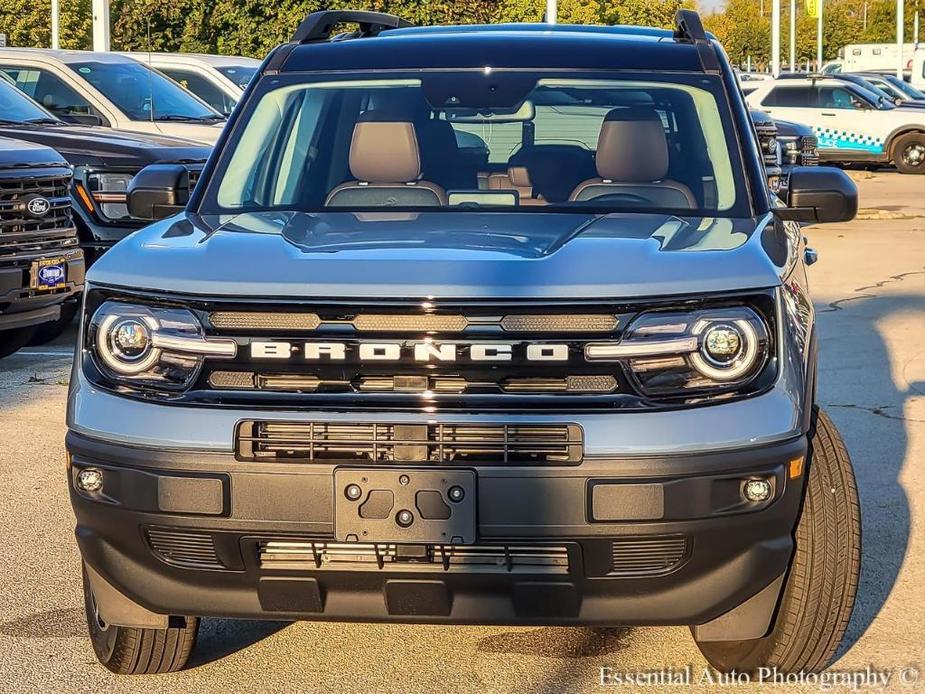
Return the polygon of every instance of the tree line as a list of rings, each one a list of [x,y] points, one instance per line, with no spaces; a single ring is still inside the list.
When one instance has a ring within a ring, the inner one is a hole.
[[[308,13],[323,9],[358,8],[395,13],[417,24],[481,23],[541,21],[546,0],[336,0],[330,3],[317,0],[145,0],[111,0],[112,48],[118,50],[186,51],[261,57],[289,36]],[[733,62],[742,65],[750,58],[758,68],[769,62],[771,0],[728,0],[721,10],[704,15],[705,24],[722,42]],[[824,58],[832,59],[846,43],[895,41],[896,0],[825,0],[824,25]],[[565,23],[630,24],[670,27],[677,7],[697,7],[697,0],[559,0],[559,21]],[[0,5],[0,33],[6,33],[9,46],[50,46],[50,0],[1,0]],[[61,0],[60,42],[63,48],[84,49],[91,48],[91,0]],[[805,14],[803,0],[797,0],[797,57],[802,64],[816,56],[816,21]],[[789,1],[782,0],[782,60],[789,60]],[[911,40],[914,14],[925,0],[906,0],[907,40]]]

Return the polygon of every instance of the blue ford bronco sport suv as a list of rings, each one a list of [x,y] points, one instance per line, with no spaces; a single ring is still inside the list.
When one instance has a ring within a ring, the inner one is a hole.
[[[810,671],[826,667],[843,636],[856,596],[860,546],[858,500],[850,461],[832,422],[815,405],[817,337],[805,270],[807,251],[799,223],[849,221],[857,208],[857,190],[841,170],[793,167],[783,202],[770,194],[753,124],[727,58],[693,12],[680,11],[676,31],[629,27],[519,25],[416,28],[391,15],[328,10],[308,16],[290,42],[273,50],[249,86],[191,196],[184,166],[150,165],[134,179],[127,196],[133,216],[161,219],[116,245],[90,269],[68,412],[69,482],[83,564],[89,634],[100,662],[117,673],[151,673],[181,669],[193,648],[199,617],[475,624],[688,625],[708,661],[720,669]]]

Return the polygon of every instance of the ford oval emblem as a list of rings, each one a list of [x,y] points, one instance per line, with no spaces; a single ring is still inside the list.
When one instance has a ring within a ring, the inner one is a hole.
[[[37,218],[45,217],[51,209],[51,202],[46,198],[41,196],[37,196],[29,199],[26,205],[27,210],[30,215]]]

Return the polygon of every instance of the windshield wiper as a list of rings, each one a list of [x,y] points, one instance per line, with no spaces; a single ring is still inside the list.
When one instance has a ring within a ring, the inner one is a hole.
[[[52,118],[42,117],[37,118],[29,119],[22,122],[30,124],[45,124],[60,125],[64,125],[64,122],[58,119]]]
[[[154,118],[155,121],[170,121],[193,122],[209,122],[226,119],[222,116],[218,115],[200,116],[187,116],[176,114],[164,114]]]

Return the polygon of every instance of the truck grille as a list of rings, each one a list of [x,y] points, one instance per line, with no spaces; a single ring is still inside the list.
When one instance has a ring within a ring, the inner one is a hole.
[[[0,255],[16,254],[39,254],[76,247],[78,242],[71,214],[71,202],[69,193],[70,173],[51,174],[47,171],[9,170],[0,172]],[[47,199],[50,204],[49,212],[41,217],[34,217],[27,212],[26,203],[35,194]]]
[[[574,465],[581,462],[583,454],[583,432],[578,424],[526,425],[490,424],[402,424],[244,421],[237,428],[236,452],[239,459],[251,461],[285,461],[315,463],[398,463],[531,465],[536,464]]]
[[[539,573],[566,574],[569,570],[568,546],[562,545],[519,544],[515,545],[418,545],[339,543],[289,540],[272,540],[259,543],[259,561],[261,569],[285,571],[289,570],[302,571],[309,570],[426,571],[476,573]]]
[[[813,166],[819,164],[818,141],[816,137],[806,136],[801,139],[801,158],[800,163],[804,166]]]
[[[689,548],[688,538],[683,536],[649,538],[635,537],[621,538],[612,541],[612,559],[610,575],[628,576],[651,576],[665,574],[677,569],[688,556]]]

